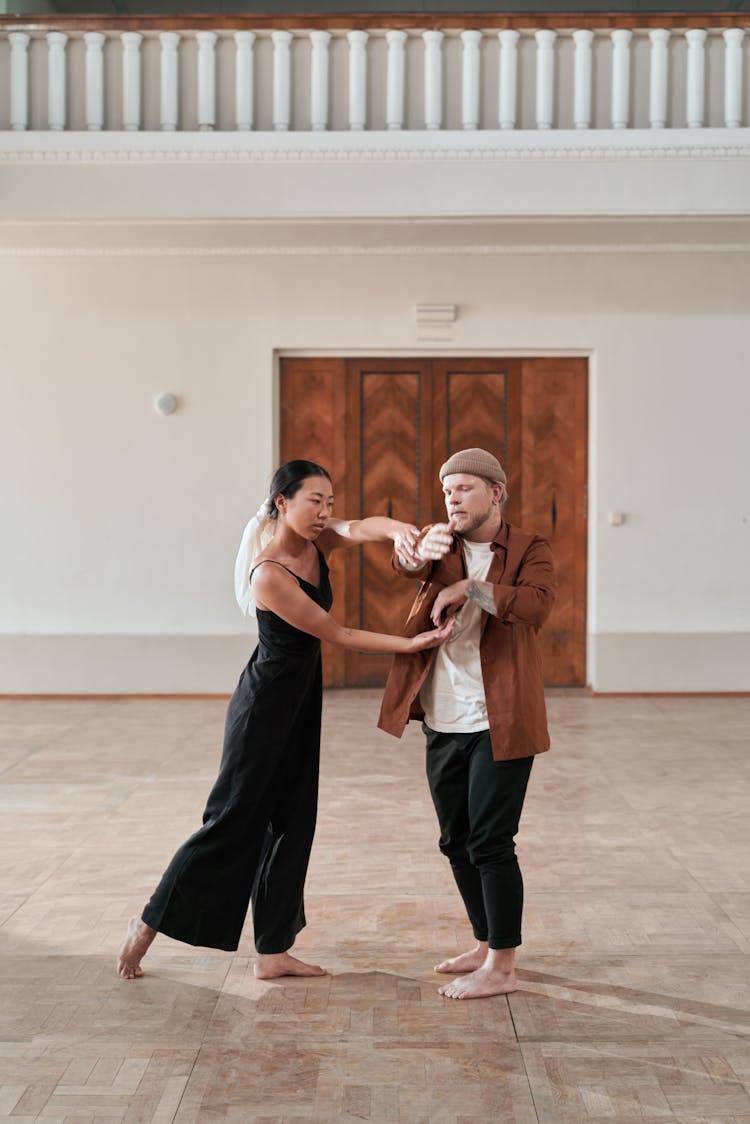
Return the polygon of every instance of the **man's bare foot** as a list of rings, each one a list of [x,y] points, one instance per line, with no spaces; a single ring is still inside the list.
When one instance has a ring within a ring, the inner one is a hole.
[[[305,977],[327,975],[326,970],[319,966],[308,964],[292,956],[287,952],[276,954],[258,954],[254,966],[254,976],[259,979],[272,979],[287,976],[300,976]]]
[[[436,965],[434,970],[439,973],[453,974],[465,972],[473,972],[482,966],[485,962],[487,954],[487,945],[480,942],[475,949],[463,954],[445,960]]]
[[[125,940],[120,950],[117,965],[117,974],[126,979],[140,978],[143,974],[140,962],[156,935],[156,930],[147,925],[140,918],[134,917],[130,919]]]
[[[440,994],[447,998],[458,999],[465,999],[485,997],[511,993],[517,989],[515,970],[505,971],[484,966],[464,976],[458,978],[438,989]]]

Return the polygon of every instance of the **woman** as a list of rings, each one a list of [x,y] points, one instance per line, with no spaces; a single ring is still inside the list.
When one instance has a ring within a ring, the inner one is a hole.
[[[248,575],[257,608],[259,642],[228,705],[221,767],[205,809],[202,827],[178,850],[140,918],[132,918],[118,959],[118,973],[128,980],[142,976],[140,961],[158,932],[195,945],[236,950],[251,897],[257,958],[253,969],[257,978],[322,975],[324,970],[293,957],[289,951],[304,922],[303,890],[316,821],[322,690],[320,640],[365,652],[412,652],[436,646],[449,635],[453,622],[410,639],[342,627],[328,613],[332,600],[326,556],[339,545],[392,539],[403,556],[413,554],[417,529],[383,517],[347,522],[332,520],[333,495],[329,473],[315,462],[296,460],[281,466],[272,480],[267,512],[276,529]]]

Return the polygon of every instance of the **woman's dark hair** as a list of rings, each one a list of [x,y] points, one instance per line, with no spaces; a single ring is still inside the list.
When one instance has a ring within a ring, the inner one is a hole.
[[[330,473],[320,465],[308,460],[296,459],[285,463],[277,469],[271,481],[269,498],[267,502],[269,516],[273,519],[278,518],[278,510],[274,502],[274,498],[281,493],[286,499],[291,499],[301,486],[304,480],[312,476],[323,476],[331,481]]]

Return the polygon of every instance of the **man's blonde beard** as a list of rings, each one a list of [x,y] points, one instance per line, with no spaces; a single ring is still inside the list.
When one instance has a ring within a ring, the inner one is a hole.
[[[501,524],[502,518],[501,506],[499,502],[492,501],[488,512],[482,516],[477,516],[465,527],[456,530],[456,534],[462,537],[473,532],[494,519],[497,519]]]

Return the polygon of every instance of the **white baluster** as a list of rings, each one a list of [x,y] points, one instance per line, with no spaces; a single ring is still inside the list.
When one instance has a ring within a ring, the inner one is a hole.
[[[104,34],[97,32],[89,32],[83,35],[86,49],[85,62],[85,102],[86,128],[91,131],[98,131],[103,128],[104,120],[104,69],[103,50],[106,39]]]
[[[18,131],[27,129],[29,120],[29,111],[28,48],[30,41],[30,35],[22,32],[10,32],[8,37],[10,45],[10,125],[12,130]]]
[[[311,91],[310,95],[311,115],[311,126],[314,132],[326,130],[328,123],[329,84],[328,80],[329,68],[328,47],[331,36],[329,32],[320,30],[310,31],[311,49]]]
[[[140,127],[141,92],[140,88],[141,72],[140,47],[142,35],[136,32],[122,32],[121,39],[123,49],[122,60],[123,94],[123,126],[126,131],[137,131]]]
[[[285,31],[274,31],[271,36],[274,48],[273,65],[273,113],[274,129],[278,131],[288,130],[291,122],[291,82],[290,49],[292,38],[292,33]]]
[[[425,127],[429,130],[436,130],[441,128],[442,120],[442,59],[441,46],[443,38],[443,32],[435,30],[429,30],[422,33],[425,53],[424,58],[424,87]]]
[[[724,114],[726,127],[731,128],[740,127],[742,120],[742,48],[744,33],[744,29],[727,29],[723,34],[725,45],[725,105]]]
[[[473,30],[468,30],[461,33],[461,39],[463,44],[462,67],[462,122],[464,130],[474,130],[479,128],[480,104],[480,47],[482,36],[481,31]]]
[[[65,33],[57,32],[50,32],[46,37],[48,48],[48,129],[56,131],[63,130],[65,126],[66,106],[66,66],[65,49],[68,37]]]
[[[235,84],[235,117],[237,131],[248,131],[253,128],[254,110],[253,65],[253,49],[256,35],[251,31],[239,31],[234,34],[236,49]]]
[[[387,129],[392,130],[399,130],[403,128],[404,121],[405,73],[405,44],[408,34],[404,31],[386,31],[386,39],[388,48],[387,61],[387,100],[386,115]]]
[[[358,131],[364,130],[366,125],[366,84],[367,64],[366,47],[368,39],[368,32],[356,30],[346,33],[349,45],[349,129]]]
[[[575,46],[574,61],[574,124],[576,129],[588,129],[592,122],[592,48],[593,34],[591,30],[581,29],[573,32],[573,38]]]
[[[705,49],[706,31],[702,29],[690,29],[685,34],[688,47],[687,54],[687,87],[686,94],[687,116],[687,128],[701,128],[704,122],[705,102]]]
[[[179,111],[179,67],[178,54],[180,39],[179,33],[173,32],[161,32],[159,38],[161,47],[160,64],[160,123],[162,131],[173,131],[177,130]]]
[[[534,32],[537,46],[536,57],[536,128],[541,129],[551,129],[553,121],[554,86],[554,45],[556,37],[556,31],[544,29]]]
[[[616,29],[611,32],[612,48],[612,93],[611,97],[612,117],[612,128],[617,129],[627,128],[629,119],[630,87],[630,43],[633,33],[627,29]]]
[[[667,121],[668,73],[669,60],[668,55],[668,44],[670,36],[670,31],[666,29],[655,29],[650,32],[650,81],[649,104],[649,119],[651,128],[665,128]]]
[[[506,29],[498,32],[500,48],[499,75],[499,125],[501,129],[515,129],[516,121],[517,89],[517,46],[520,34],[514,30]]]
[[[195,34],[198,45],[197,75],[198,81],[198,126],[200,131],[210,131],[214,129],[216,124],[216,66],[215,49],[217,38],[217,33],[210,31],[200,31]]]

